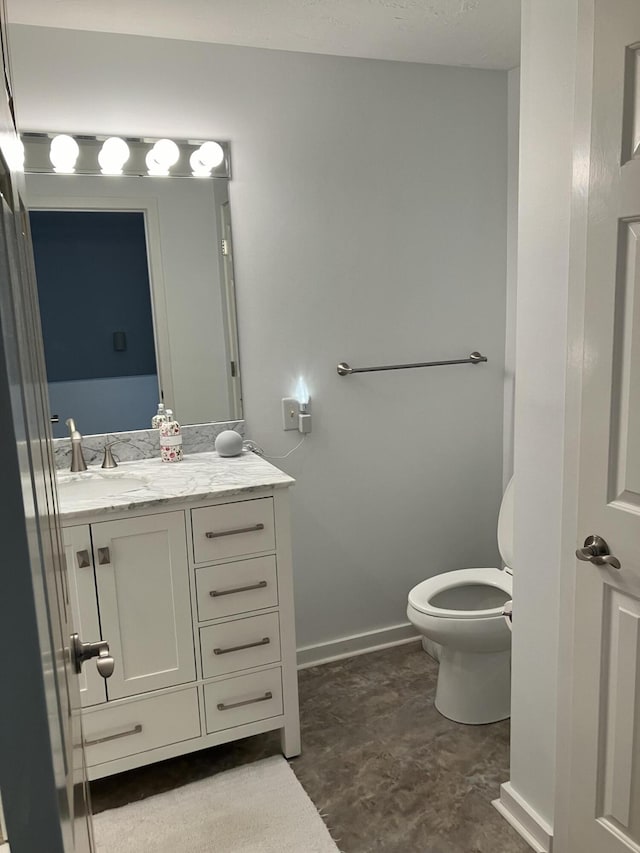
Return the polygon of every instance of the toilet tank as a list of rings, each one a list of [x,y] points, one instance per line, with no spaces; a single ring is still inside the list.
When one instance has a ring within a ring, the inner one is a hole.
[[[502,500],[498,518],[497,535],[499,550],[503,561],[507,567],[513,570],[513,547],[514,507],[514,478],[512,477],[505,490]]]

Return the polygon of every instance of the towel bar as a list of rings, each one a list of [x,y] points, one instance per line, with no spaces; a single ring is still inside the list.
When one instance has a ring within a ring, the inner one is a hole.
[[[358,368],[354,368],[343,362],[337,365],[337,371],[340,376],[345,376],[358,373],[427,367],[460,364],[476,364],[488,361],[487,357],[483,356],[479,352],[475,351],[470,354],[468,358],[463,359],[404,364],[388,365]]]

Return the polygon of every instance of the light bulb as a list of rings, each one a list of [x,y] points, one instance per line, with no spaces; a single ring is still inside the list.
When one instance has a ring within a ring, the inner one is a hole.
[[[129,158],[130,154],[129,147],[125,141],[119,137],[109,137],[104,142],[98,156],[98,162],[101,168],[103,174],[117,175],[122,174],[123,167]]]
[[[310,396],[308,388],[304,379],[299,377],[296,385],[295,396],[298,402],[298,431],[303,434],[307,434],[311,432],[312,424],[310,409]]]
[[[305,406],[308,405],[310,398],[309,392],[305,380],[301,377],[299,377],[296,386],[295,392],[295,396],[301,406]]]
[[[145,160],[149,175],[160,176],[165,176],[169,174],[168,168],[161,166],[155,158],[153,149],[146,154]]]
[[[25,153],[25,148],[23,142],[17,137],[10,137],[7,143],[7,147],[5,152],[8,164],[12,170],[21,172],[24,171]]]
[[[168,175],[170,167],[176,163],[180,156],[180,150],[176,143],[169,139],[164,138],[157,141],[148,153],[146,157],[146,163],[150,175]]]
[[[210,141],[204,143],[196,150],[191,154],[190,163],[194,176],[204,176],[209,177],[213,168],[219,166],[224,160],[224,150],[218,143]]]
[[[64,173],[71,173],[75,171],[75,166],[79,153],[79,147],[76,141],[71,136],[64,134],[59,134],[52,139],[50,147],[50,160],[53,166],[55,172]]]

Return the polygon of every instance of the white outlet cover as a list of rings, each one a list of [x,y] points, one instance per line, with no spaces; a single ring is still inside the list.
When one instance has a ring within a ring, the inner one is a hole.
[[[297,430],[298,426],[299,404],[297,399],[293,397],[282,398],[282,416],[283,430]]]

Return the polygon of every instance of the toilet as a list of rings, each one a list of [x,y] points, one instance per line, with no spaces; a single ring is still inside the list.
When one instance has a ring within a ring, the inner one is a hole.
[[[435,705],[442,715],[456,722],[468,724],[484,724],[506,719],[510,716],[510,691],[511,633],[503,614],[503,607],[512,597],[513,499],[513,478],[505,490],[500,509],[497,534],[499,550],[506,567],[465,568],[440,574],[418,584],[409,592],[407,613],[408,619],[422,635],[425,647],[430,648],[437,644],[439,667]]]

